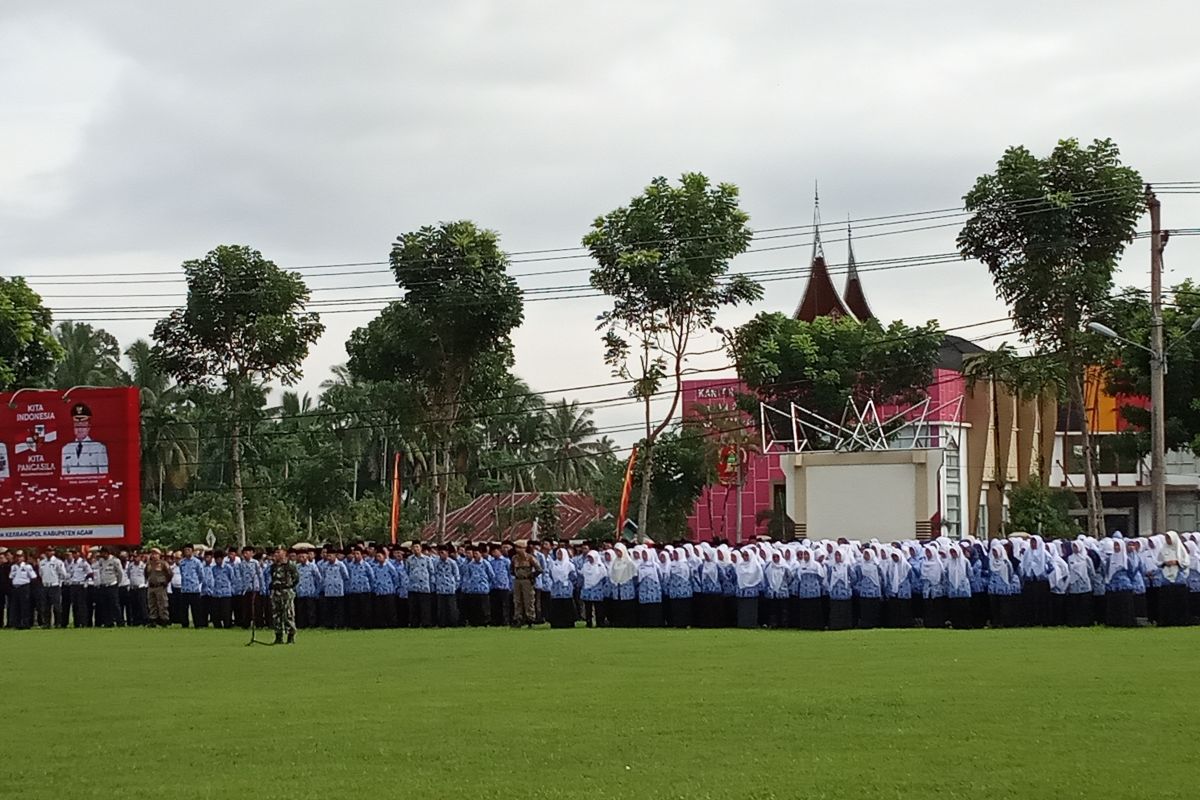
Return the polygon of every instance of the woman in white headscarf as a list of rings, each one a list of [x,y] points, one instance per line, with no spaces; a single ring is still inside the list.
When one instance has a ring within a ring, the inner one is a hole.
[[[1021,555],[1020,566],[1020,574],[1022,582],[1022,597],[1024,624],[1038,627],[1048,625],[1050,621],[1050,594],[1049,573],[1052,567],[1043,538],[1034,534],[1030,539],[1027,547]]]
[[[915,578],[910,564],[904,552],[900,549],[894,547],[885,551],[886,562],[884,586],[884,614],[885,626],[889,628],[913,628],[912,599]]]
[[[693,605],[692,562],[684,549],[676,548],[670,551],[669,569],[666,585],[666,591],[670,625],[676,628],[687,628],[692,626]]]
[[[617,543],[614,548],[614,555],[609,568],[609,589],[608,594],[611,598],[611,607],[608,614],[609,624],[615,627],[636,627],[637,593],[637,585],[638,565],[634,563],[624,543]]]
[[[1013,589],[1015,572],[1009,555],[1002,540],[992,540],[989,547],[988,564],[989,573],[988,580],[989,610],[990,627],[995,628],[1013,627],[1016,623],[1016,615],[1015,603],[1018,598]]]
[[[1140,571],[1136,553],[1127,553],[1127,542],[1123,539],[1114,537],[1108,540],[1101,540],[1106,551],[1104,561],[1104,579],[1106,583],[1105,606],[1105,624],[1111,627],[1133,627],[1137,624],[1136,619],[1133,587],[1136,574]]]
[[[1190,554],[1176,531],[1167,531],[1162,545],[1157,551],[1157,564],[1162,577],[1162,584],[1159,594],[1159,625],[1163,627],[1185,626],[1191,623],[1188,605],[1188,574],[1191,567]]]
[[[764,589],[761,601],[766,607],[765,619],[767,627],[774,628],[786,627],[787,621],[786,615],[788,598],[790,594],[790,572],[783,560],[782,554],[779,550],[771,549],[770,560],[764,564]]]
[[[816,560],[814,553],[805,547],[797,553],[798,565],[795,582],[797,626],[806,630],[824,630],[826,622],[826,615],[822,605],[825,582],[824,570]]]
[[[1093,563],[1088,553],[1086,541],[1081,536],[1071,543],[1071,555],[1067,558],[1068,578],[1068,593],[1066,599],[1066,624],[1071,627],[1090,627],[1094,621],[1094,587],[1097,580]]]
[[[603,620],[603,614],[602,605],[607,591],[608,577],[608,571],[598,551],[590,549],[585,556],[581,572],[582,584],[580,590],[580,598],[583,604],[584,619],[587,628],[599,627]]]
[[[748,549],[743,551],[735,551],[731,553],[737,583],[736,596],[736,622],[738,628],[750,629],[759,627],[759,601],[765,579],[764,571],[758,554],[752,550]]]
[[[697,627],[712,628],[721,624],[722,606],[721,563],[718,559],[724,557],[721,552],[704,543],[700,546],[701,560],[698,570],[699,593],[694,597],[694,621]]]
[[[927,543],[923,549],[923,559],[921,563],[921,586],[923,598],[923,627],[936,629],[945,627],[947,619],[945,592],[945,568],[937,547]]]
[[[856,566],[854,576],[854,589],[858,605],[858,614],[857,627],[864,629],[878,628],[882,624],[883,592],[884,577],[877,550],[868,546],[862,553],[862,561]]]
[[[1050,569],[1048,576],[1051,593],[1049,624],[1058,627],[1066,624],[1066,599],[1069,588],[1069,567],[1062,553],[1062,543],[1056,539],[1046,543],[1047,556],[1050,561]]]
[[[638,604],[637,608],[638,626],[644,628],[660,628],[664,626],[662,581],[663,570],[660,569],[658,555],[653,549],[645,548],[640,553],[638,565]]]
[[[947,614],[952,627],[959,630],[972,628],[971,602],[972,594],[970,578],[970,563],[956,543],[948,547],[948,557],[944,563],[946,575],[945,580],[947,598],[946,600]]]
[[[829,598],[828,630],[845,630],[853,627],[853,595],[854,569],[850,562],[845,548],[840,547],[833,552],[832,560],[828,563],[826,580]]]
[[[555,552],[548,568],[551,580],[550,603],[548,618],[551,628],[574,628],[575,624],[574,585],[575,567],[566,548],[559,548]]]
[[[1189,613],[1194,624],[1200,623],[1200,533],[1193,532],[1185,537],[1185,544],[1188,549],[1190,563],[1188,574],[1189,602]]]

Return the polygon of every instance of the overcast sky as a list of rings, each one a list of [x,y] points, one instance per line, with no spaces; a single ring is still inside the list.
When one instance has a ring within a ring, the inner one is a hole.
[[[383,261],[396,234],[439,220],[469,218],[498,231],[508,251],[577,246],[591,219],[636,195],[651,177],[695,170],[737,185],[756,229],[810,223],[814,182],[819,181],[829,261],[844,262],[844,220],[952,207],[1008,145],[1022,143],[1042,154],[1063,136],[1115,138],[1127,160],[1151,181],[1198,180],[1199,8],[1191,2],[970,3],[616,2],[138,2],[3,0],[0,11],[0,272],[27,276],[60,318],[97,318],[125,344],[151,330],[151,317],[183,300],[179,264],[223,243],[249,244],[286,267]],[[601,298],[527,303],[525,325],[516,333],[517,371],[538,391],[610,381],[594,326]],[[869,298],[881,318],[959,326],[1005,316],[982,266],[956,263],[863,274]],[[901,233],[894,228],[859,229],[855,250],[860,262],[949,252],[956,227]],[[389,296],[390,275],[382,265],[303,270],[318,301]],[[302,390],[314,391],[332,364],[345,361],[344,340],[373,313],[357,309],[324,317],[329,329],[307,362]],[[736,269],[801,267],[810,253],[803,235],[759,244],[792,247],[743,255]],[[791,311],[803,290],[803,275],[770,283],[759,306],[722,315],[731,326],[762,309]],[[1168,282],[1199,276],[1200,236],[1173,241],[1167,251]],[[1200,197],[1164,197],[1164,225],[1200,227]],[[1138,241],[1126,258],[1120,283],[1147,286],[1148,244]],[[586,271],[520,277],[526,287],[585,285]],[[587,268],[584,258],[513,264],[516,273]],[[596,414],[605,428],[637,420],[636,409],[617,405]],[[1010,326],[1002,322],[962,331],[996,345]],[[569,393],[585,402],[622,394],[610,388]],[[699,370],[722,365],[720,354],[696,359]]]

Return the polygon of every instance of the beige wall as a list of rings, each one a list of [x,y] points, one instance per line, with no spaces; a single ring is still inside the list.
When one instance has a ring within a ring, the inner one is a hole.
[[[790,510],[797,526],[797,535],[818,538],[880,539],[884,542],[930,536],[930,520],[939,510],[939,474],[945,453],[940,449],[898,449],[889,451],[839,452],[826,451],[793,454],[782,459],[787,485]]]

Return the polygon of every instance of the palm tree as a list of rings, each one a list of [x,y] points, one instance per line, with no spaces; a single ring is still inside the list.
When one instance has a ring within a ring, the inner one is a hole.
[[[559,490],[581,489],[600,473],[602,457],[612,452],[612,441],[606,437],[600,438],[593,418],[593,409],[581,408],[579,402],[560,400],[551,405],[546,415],[546,456],[550,461],[547,468]]]
[[[130,377],[140,391],[142,474],[143,486],[156,486],[158,508],[161,514],[165,484],[179,490],[197,473],[200,450],[198,430],[184,418],[188,402],[155,361],[151,345],[145,339],[138,339],[125,352],[131,366]]]
[[[66,389],[76,386],[115,386],[126,382],[129,378],[119,364],[120,350],[117,340],[108,332],[85,323],[64,321],[55,328],[54,335],[63,350],[63,357],[55,366],[51,379],[54,388]]]

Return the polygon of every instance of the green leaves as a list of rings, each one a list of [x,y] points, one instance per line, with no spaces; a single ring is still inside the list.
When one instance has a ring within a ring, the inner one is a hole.
[[[51,313],[42,303],[40,296],[30,288],[22,278],[0,278],[0,392],[40,384],[48,376],[54,364],[61,356],[61,348],[50,332],[52,321]]]
[[[166,370],[184,385],[210,386],[231,376],[277,379],[287,386],[299,380],[302,361],[325,328],[316,314],[303,312],[310,293],[299,275],[282,270],[255,250],[242,246],[220,246],[201,259],[183,263],[188,286],[187,306],[176,310],[155,326],[156,357]]]

